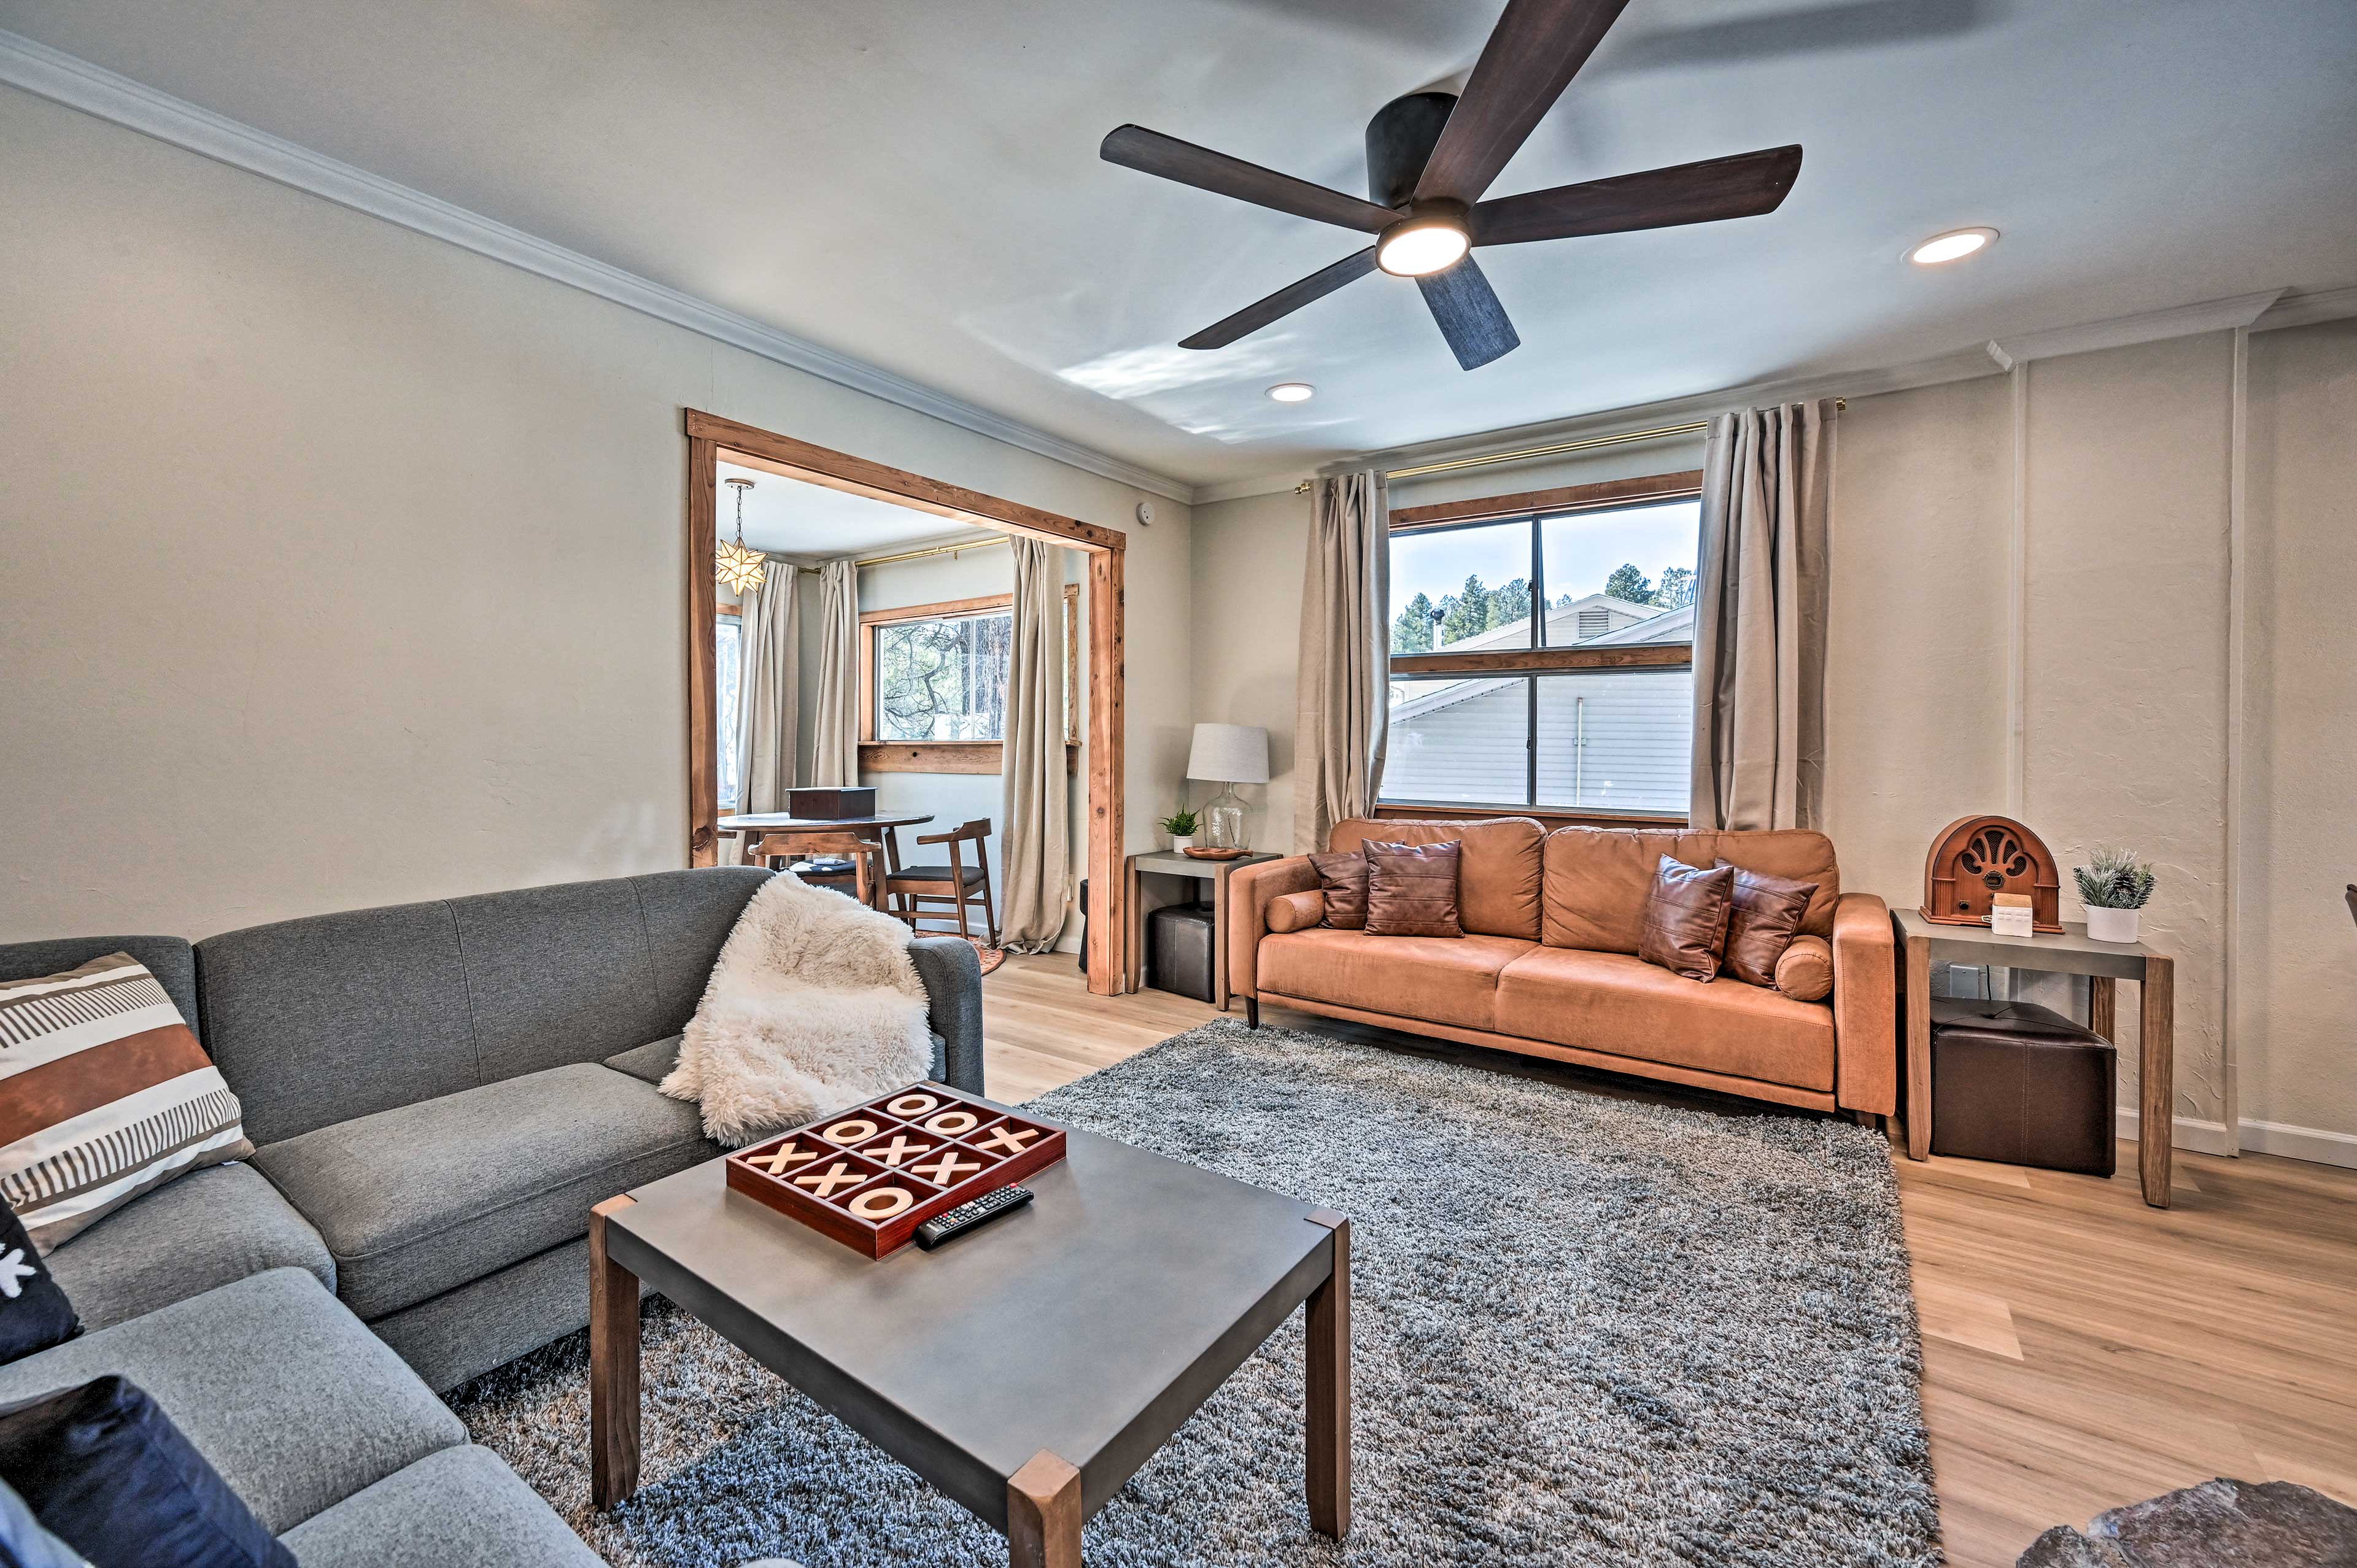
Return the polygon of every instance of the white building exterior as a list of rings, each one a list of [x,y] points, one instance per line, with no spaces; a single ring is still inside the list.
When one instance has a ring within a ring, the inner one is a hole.
[[[1449,680],[1393,679],[1388,752],[1381,794],[1385,800],[1501,804],[1684,813],[1689,807],[1693,710],[1691,673],[1684,669]],[[1589,647],[1692,640],[1693,611],[1635,604],[1598,593],[1547,611],[1546,645]],[[1438,649],[1439,652],[1527,647],[1530,623],[1524,619]],[[1532,739],[1535,728],[1536,794],[1532,798]]]

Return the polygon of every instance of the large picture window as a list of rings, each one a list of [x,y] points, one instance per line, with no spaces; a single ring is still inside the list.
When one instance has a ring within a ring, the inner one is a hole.
[[[1391,623],[1390,736],[1381,799],[1388,806],[1434,805],[1683,820],[1690,803],[1693,616],[1699,524],[1698,474],[1675,476],[1396,511],[1390,530]]]

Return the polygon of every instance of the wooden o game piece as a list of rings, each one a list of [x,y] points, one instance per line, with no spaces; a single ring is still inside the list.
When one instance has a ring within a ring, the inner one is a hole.
[[[865,1219],[875,1220],[888,1219],[907,1209],[913,1202],[913,1196],[905,1190],[892,1187],[880,1187],[862,1193],[849,1200],[847,1207],[855,1213]]]
[[[765,1168],[772,1176],[782,1175],[788,1168],[813,1161],[820,1157],[815,1151],[804,1151],[789,1143],[770,1155],[748,1157],[748,1164]]]
[[[825,1171],[811,1171],[791,1178],[793,1184],[810,1188],[822,1197],[830,1197],[837,1187],[856,1185],[868,1178],[864,1175],[855,1171],[845,1163],[839,1161]]]
[[[963,1174],[977,1172],[982,1168],[980,1160],[962,1158],[956,1150],[943,1150],[938,1159],[930,1165],[918,1165],[911,1167],[913,1173],[943,1187],[953,1187]]]
[[[980,1117],[974,1113],[964,1110],[952,1110],[936,1116],[922,1124],[925,1131],[946,1136],[954,1136],[971,1131],[980,1123]]]
[[[837,1122],[824,1130],[820,1135],[827,1142],[843,1145],[856,1144],[876,1135],[880,1130],[875,1122],[863,1119],[852,1119]]]
[[[922,1116],[938,1109],[942,1102],[937,1097],[918,1093],[901,1095],[886,1104],[885,1110],[894,1116],[908,1119]]]
[[[889,1167],[896,1168],[909,1160],[931,1152],[936,1145],[913,1143],[904,1134],[896,1134],[888,1144],[862,1151]]]
[[[1024,1128],[1018,1129],[1003,1126],[993,1130],[989,1135],[978,1141],[977,1146],[987,1151],[998,1151],[1010,1155],[1022,1151],[1038,1133],[1036,1129]]]

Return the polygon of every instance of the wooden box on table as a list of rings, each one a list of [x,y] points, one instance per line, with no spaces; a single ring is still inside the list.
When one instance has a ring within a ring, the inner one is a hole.
[[[809,1122],[729,1155],[725,1165],[727,1186],[871,1258],[882,1258],[910,1240],[919,1224],[997,1188],[1009,1186],[1065,1157],[1065,1130],[1051,1123],[1011,1112],[938,1083],[921,1081]]]

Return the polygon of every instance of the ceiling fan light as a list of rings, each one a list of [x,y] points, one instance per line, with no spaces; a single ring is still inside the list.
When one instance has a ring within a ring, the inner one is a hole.
[[[1297,403],[1308,402],[1314,394],[1315,389],[1311,383],[1297,381],[1287,381],[1275,384],[1266,389],[1266,395],[1273,400],[1284,403]]]
[[[1986,227],[1972,227],[1944,232],[1930,238],[1911,249],[1907,259],[1917,265],[1931,266],[1951,263],[1981,252],[1998,239],[1998,231]]]
[[[1401,276],[1423,276],[1439,273],[1463,259],[1471,247],[1469,234],[1461,224],[1447,217],[1411,220],[1386,231],[1378,243],[1377,263],[1383,272]]]

